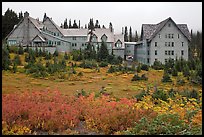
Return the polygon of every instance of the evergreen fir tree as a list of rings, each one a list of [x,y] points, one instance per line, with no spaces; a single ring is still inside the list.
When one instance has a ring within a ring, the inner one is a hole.
[[[129,34],[129,42],[132,42],[132,29],[130,25]]]
[[[125,26],[124,41],[127,42],[128,42],[128,37],[127,26]]]
[[[135,35],[135,42],[137,42],[139,40],[138,35],[136,30]]]
[[[107,47],[107,44],[106,43],[102,41],[101,46],[99,50],[98,55],[100,61],[104,61],[108,59],[107,58],[109,54]]]
[[[67,18],[66,18],[64,22],[64,29],[68,29]]]

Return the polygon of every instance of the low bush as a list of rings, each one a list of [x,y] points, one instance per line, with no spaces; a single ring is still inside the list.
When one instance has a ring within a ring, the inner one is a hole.
[[[148,71],[149,70],[149,66],[145,64],[142,64],[141,69],[142,70]]]
[[[181,120],[179,115],[177,114],[161,114],[163,115],[159,115],[152,120],[151,122],[145,117],[141,118],[141,120],[132,128],[128,130],[122,132],[123,134],[132,135],[190,135],[188,134],[193,135],[199,134],[201,133],[201,129],[197,128],[189,128],[189,126],[184,122],[186,121]]]
[[[108,66],[108,63],[103,61],[101,63],[100,61],[99,67],[104,67]]]
[[[136,81],[141,80],[141,79],[136,73],[131,80],[132,81]]]
[[[164,73],[163,77],[162,78],[162,82],[172,82],[172,81],[168,73]]]
[[[162,70],[164,68],[163,64],[159,61],[154,61],[154,64],[152,66],[153,69],[158,70]]]
[[[94,61],[84,60],[80,65],[79,63],[79,67],[84,68],[91,68],[89,69],[96,68],[97,67],[97,63]]]
[[[167,91],[166,93],[164,90],[156,90],[152,95],[153,98],[156,99],[160,99],[164,101],[167,101],[168,97]]]
[[[145,80],[146,81],[148,80],[148,76],[147,78],[145,74],[144,75],[143,73],[141,77],[136,74],[135,74],[132,79],[131,81]]]

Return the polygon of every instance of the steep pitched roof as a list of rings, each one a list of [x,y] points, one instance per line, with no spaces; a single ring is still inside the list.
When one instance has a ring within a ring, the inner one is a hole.
[[[155,37],[158,32],[162,29],[169,20],[171,20],[183,34],[190,42],[191,39],[190,34],[186,24],[176,24],[170,17],[161,22],[157,24],[142,24],[142,31],[143,39],[148,39],[150,41]]]
[[[41,32],[40,28],[42,28],[44,26],[43,23],[29,16],[28,15],[28,20],[30,20],[32,24],[36,27],[39,32]],[[5,39],[7,39],[18,27],[25,19],[24,17],[23,20],[22,18],[16,26],[15,25],[12,31],[7,35]]]
[[[63,29],[58,26],[51,18],[47,17],[46,18],[44,21],[46,21],[47,18],[56,28],[63,36],[64,34],[63,33]]]

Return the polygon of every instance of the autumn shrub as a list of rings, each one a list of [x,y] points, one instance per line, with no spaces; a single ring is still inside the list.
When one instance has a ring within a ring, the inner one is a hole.
[[[8,126],[11,127],[18,125],[26,126],[27,127],[33,131],[39,131],[37,130],[46,131],[55,131],[65,130],[66,128],[70,128],[76,126],[79,121],[78,119],[79,113],[75,106],[74,101],[70,98],[68,102],[67,101],[67,97],[63,96],[58,92],[55,92],[46,91],[42,92],[35,92],[29,93],[27,92],[23,94],[17,94],[3,95],[2,106],[2,120],[5,121]]]

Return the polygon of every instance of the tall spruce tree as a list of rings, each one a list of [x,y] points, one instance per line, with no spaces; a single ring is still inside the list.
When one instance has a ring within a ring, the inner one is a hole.
[[[71,22],[71,18],[69,21],[69,27],[67,28],[72,28]]]
[[[98,55],[99,61],[105,61],[107,58],[109,54],[107,47],[107,44],[103,41],[102,40],[101,47],[99,49]]]
[[[109,28],[112,33],[113,31],[113,27],[111,21],[109,24]]]
[[[127,42],[128,42],[128,35],[127,26],[125,26],[124,41]]]
[[[72,27],[73,28],[78,28],[78,26],[76,22],[76,21],[75,19]]]
[[[15,24],[16,25],[17,25],[19,21],[19,18],[16,12],[15,12],[11,9],[10,11],[9,7],[3,16],[2,14],[2,39],[4,39],[13,29]]]
[[[135,35],[135,42],[137,42],[139,40],[138,35],[136,30]]]
[[[64,29],[68,29],[67,18],[66,18],[64,22]]]
[[[129,34],[129,42],[132,42],[132,29],[130,25]]]

